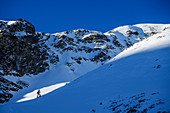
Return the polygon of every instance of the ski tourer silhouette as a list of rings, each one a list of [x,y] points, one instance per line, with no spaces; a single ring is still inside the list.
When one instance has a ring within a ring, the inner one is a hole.
[[[40,88],[37,93],[37,98],[41,96],[40,92]]]

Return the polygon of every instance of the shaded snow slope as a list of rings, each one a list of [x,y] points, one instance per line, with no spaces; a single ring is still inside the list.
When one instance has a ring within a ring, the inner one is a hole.
[[[154,113],[159,111],[161,112],[166,111],[166,112],[170,111],[170,92],[169,88],[170,84],[170,57],[168,57],[170,54],[170,30],[166,28],[163,32],[159,33],[148,38],[140,42],[135,44],[131,47],[121,53],[114,58],[107,64],[96,69],[75,80],[69,84],[62,88],[54,91],[38,99],[24,102],[18,103],[11,102],[0,106],[1,113],[25,113],[38,112],[45,113],[49,112],[60,113],[90,113],[95,112],[95,113],[130,112],[135,111],[146,112],[150,112]]]

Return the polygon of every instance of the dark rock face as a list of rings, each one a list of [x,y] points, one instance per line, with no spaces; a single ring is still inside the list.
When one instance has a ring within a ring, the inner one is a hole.
[[[44,45],[39,44],[41,36],[41,34],[35,33],[35,29],[34,29],[33,25],[22,19],[20,19],[10,26],[8,25],[1,29],[0,34],[0,54],[1,52],[0,59],[1,57],[0,66],[0,70],[4,70],[3,71],[2,75],[7,75],[22,76],[25,74],[37,74],[44,71],[48,68],[48,64],[46,61],[48,55],[45,47],[42,46]],[[15,33],[20,31],[24,31],[24,35],[18,36],[14,36],[16,35]],[[14,72],[16,73],[11,73]]]
[[[96,33],[92,33],[92,34],[85,38],[84,37],[84,42],[92,43],[93,42],[97,43],[98,42],[104,43],[104,41],[110,42],[110,39],[104,35]]]
[[[25,88],[23,87],[28,87],[28,83],[27,83],[23,81],[19,81],[15,83],[4,78],[0,75],[0,103],[2,103],[6,102],[10,100],[11,97],[12,99],[13,95],[9,92],[11,91],[15,91],[15,92],[19,90]]]
[[[6,21],[0,21],[0,29],[6,26],[8,22]]]
[[[15,83],[4,78],[2,77],[8,75],[14,76],[18,76],[20,77],[26,74],[26,75],[33,74],[35,75],[43,72],[49,68],[49,66],[46,60],[47,60],[49,55],[48,56],[47,50],[45,45],[40,43],[41,42],[42,34],[40,33],[36,33],[35,30],[34,26],[28,22],[22,19],[18,19],[16,22],[10,25],[6,25],[8,24],[4,22],[1,22],[0,26],[3,27],[0,31],[0,93],[1,91],[0,98],[0,103],[3,103],[9,101],[9,99],[13,97],[13,95],[9,92],[12,91],[18,91],[18,90],[23,88],[22,86],[24,83],[19,82]],[[28,86],[28,83],[24,85]]]

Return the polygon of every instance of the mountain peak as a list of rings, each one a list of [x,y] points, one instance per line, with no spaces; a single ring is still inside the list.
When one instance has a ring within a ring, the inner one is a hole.
[[[29,22],[23,19],[19,19],[16,21],[10,21],[7,23],[4,21],[0,22],[3,24],[1,24],[2,28],[1,27],[0,33],[4,35],[8,35],[21,36],[31,35],[35,34],[35,29],[33,25]]]

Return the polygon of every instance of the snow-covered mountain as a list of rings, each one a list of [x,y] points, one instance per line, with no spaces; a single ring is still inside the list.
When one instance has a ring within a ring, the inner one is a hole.
[[[17,101],[21,99],[25,94],[41,88],[51,86],[56,87],[54,84],[73,81],[64,88],[53,93],[50,95],[57,95],[56,100],[60,100],[63,105],[58,105],[60,103],[54,103],[59,106],[54,112],[68,113],[64,107],[65,105],[69,105],[72,113],[89,112],[97,112],[95,111],[105,110],[101,108],[90,108],[96,102],[95,98],[101,97],[109,106],[109,101],[107,102],[104,98],[109,97],[117,98],[117,94],[112,93],[111,88],[116,88],[118,83],[123,89],[119,95],[126,96],[123,94],[125,83],[138,73],[140,78],[142,75],[147,73],[148,69],[146,63],[150,64],[150,60],[152,57],[146,61],[142,58],[155,51],[155,55],[162,52],[164,58],[169,53],[166,51],[160,51],[161,48],[166,48],[169,43],[169,38],[170,24],[142,24],[123,26],[114,29],[105,33],[90,30],[80,29],[52,34],[46,34],[39,32],[35,32],[35,29],[33,25],[25,20],[21,19],[15,21],[0,21],[0,37],[1,59],[0,68],[1,72],[0,81],[0,102],[2,103],[8,101],[12,98],[10,102],[0,108],[4,110],[9,107],[16,106],[10,109],[14,112],[23,112],[22,109],[17,110],[17,107],[27,105],[31,106],[35,101],[25,102],[21,104],[13,104]],[[68,104],[64,98],[59,98],[60,96],[69,94],[71,95],[65,98],[73,98],[68,100],[72,103],[76,95],[72,95],[71,91],[76,92],[81,95],[76,98],[75,103],[78,110],[69,103]],[[164,68],[159,64],[152,67],[156,70]],[[93,96],[97,95],[93,90],[99,93],[102,90],[107,91],[100,95],[95,97]],[[137,95],[137,92],[142,93],[141,91],[131,90],[135,93],[130,93],[127,95]],[[118,72],[124,81],[119,81]],[[45,97],[49,98],[48,95],[43,97],[43,101],[49,102],[45,98]],[[83,105],[86,106],[83,111],[79,111]],[[49,103],[53,104],[51,96],[50,98]],[[145,88],[149,85],[147,84],[141,87]],[[91,90],[94,95],[89,95]],[[111,82],[114,78],[117,82]],[[161,78],[159,74],[163,72],[161,71],[157,76]],[[43,106],[45,106],[45,104],[38,103]],[[138,58],[142,57],[141,60],[137,60]],[[86,101],[89,99],[93,99],[88,102]],[[168,57],[164,59],[169,61]],[[130,83],[128,87],[133,86]],[[83,92],[79,93],[78,89]],[[168,70],[164,73],[168,74]],[[154,75],[156,72],[150,73]],[[140,81],[136,77],[135,80]],[[82,106],[78,105],[82,102]],[[37,106],[37,110],[41,108]],[[93,111],[85,111],[90,109]],[[116,60],[121,58],[123,60]],[[124,60],[130,58],[131,60]],[[67,87],[71,89],[66,90]],[[78,97],[84,98],[82,100]],[[35,100],[38,102],[42,100]],[[45,113],[44,109],[41,110]],[[104,63],[112,62],[108,64]],[[168,62],[166,66],[169,66]],[[145,64],[147,68],[144,68]],[[140,67],[138,68],[132,66],[134,66]],[[75,79],[79,77],[81,79]],[[75,86],[72,84],[78,84]],[[137,87],[139,85],[133,85]],[[144,93],[148,93],[148,91],[144,92]],[[105,95],[106,92],[108,96]],[[110,109],[109,107],[106,111]],[[113,94],[113,96],[109,95]]]
[[[52,69],[36,76],[28,78],[24,76],[22,77],[26,80],[30,79],[31,83],[29,87],[25,89],[18,92],[11,101],[5,104],[0,106],[1,113],[21,113],[40,112],[45,113],[49,112],[60,113],[110,113],[115,112],[128,113],[137,112],[166,113],[170,112],[170,93],[169,89],[170,83],[170,70],[169,72],[170,64],[170,58],[168,57],[170,54],[170,29],[169,25],[160,25],[138,24],[140,25],[128,26],[123,26],[103,34],[108,37],[113,37],[110,35],[116,35],[116,39],[121,45],[125,47],[122,39],[123,37],[130,38],[130,41],[134,43],[131,47],[127,47],[119,54],[115,56],[111,56],[112,58],[103,65],[93,71],[89,72],[68,84],[64,87],[54,91],[37,99],[23,102],[16,103],[20,98],[27,93],[29,93],[35,89],[45,86],[49,86],[50,83],[46,83],[51,81],[51,85],[55,83],[63,82],[67,78],[65,74],[69,74],[71,75],[76,72],[67,71],[63,60],[60,65],[60,59],[55,65],[51,63],[50,66]],[[52,49],[53,45],[51,45],[52,41],[47,41],[49,49],[53,51],[56,49]],[[129,28],[132,32],[131,36],[127,37],[127,30],[129,33]],[[66,61],[70,60],[68,56],[73,54],[67,54]],[[117,49],[121,50],[122,47],[118,46]],[[139,36],[146,39],[140,40]],[[56,74],[53,73],[61,74],[64,78]],[[80,67],[76,67],[76,69],[80,71]],[[137,35],[136,31],[138,32],[138,37]],[[59,60],[61,56],[58,56]],[[84,62],[80,64],[82,66]],[[55,36],[50,36],[50,38]],[[148,36],[148,38],[144,37]],[[89,64],[89,66],[93,64]]]

